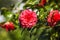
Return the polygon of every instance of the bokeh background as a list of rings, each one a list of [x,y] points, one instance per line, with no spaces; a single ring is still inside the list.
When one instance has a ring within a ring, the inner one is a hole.
[[[5,31],[7,30],[5,29],[0,26],[0,40],[60,40],[60,31],[59,33],[60,29],[60,25],[58,22],[58,25],[57,25],[53,28],[49,26],[48,25],[46,20],[48,15],[50,11],[50,10],[54,9],[55,11],[56,9],[60,10],[60,0],[46,0],[46,4],[42,5],[43,6],[39,5],[37,4],[39,4],[41,0],[0,0],[0,24],[2,24],[8,21],[12,21],[14,24],[16,29],[12,31],[13,30],[9,31]],[[19,14],[22,10],[26,10],[24,9],[31,9],[36,12],[38,17],[38,21],[35,27],[34,27],[30,29],[25,28],[27,29],[20,28],[22,27],[19,25],[18,16],[19,18]],[[43,3],[44,3],[44,2],[43,1]]]

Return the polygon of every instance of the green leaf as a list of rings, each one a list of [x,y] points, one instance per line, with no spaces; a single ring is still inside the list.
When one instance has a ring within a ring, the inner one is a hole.
[[[5,16],[6,20],[6,21],[10,21],[13,15],[14,14],[10,11],[6,10],[2,10],[2,13],[1,14]]]
[[[28,4],[29,4],[33,5],[38,4],[40,0],[29,0],[25,3]]]

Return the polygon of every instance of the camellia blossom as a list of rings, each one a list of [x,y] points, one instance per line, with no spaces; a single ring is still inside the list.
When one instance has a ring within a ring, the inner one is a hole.
[[[19,17],[19,21],[22,27],[25,28],[32,28],[37,22],[37,14],[31,10],[29,9],[22,11]]]
[[[3,28],[6,28],[7,32],[8,31],[16,29],[14,28],[14,24],[11,22],[5,22],[7,23],[3,24]]]
[[[49,12],[51,13],[49,14],[47,19],[48,25],[53,26],[55,26],[58,21],[60,21],[60,12],[57,10],[53,10]]]

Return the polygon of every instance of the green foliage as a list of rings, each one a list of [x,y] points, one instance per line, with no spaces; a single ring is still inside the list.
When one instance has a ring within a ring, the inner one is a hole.
[[[59,4],[60,0],[56,1],[57,0],[45,0],[48,2],[43,6],[45,7],[41,7],[39,6],[35,7],[37,3],[38,5],[40,0],[28,0],[26,1],[22,1],[27,3],[25,4],[24,9],[25,9],[29,8],[33,10],[33,11],[37,9],[36,13],[38,17],[38,22],[37,23],[33,28],[29,29],[24,29],[20,26],[18,18],[20,14],[19,13],[19,12],[15,14],[13,14],[12,10],[6,9],[1,9],[2,14],[1,12],[1,14],[5,16],[7,22],[8,21],[12,21],[14,24],[16,29],[12,31],[7,32],[5,29],[0,28],[0,32],[1,36],[0,34],[0,40],[59,40],[60,34],[59,30],[60,32],[60,26],[59,28],[60,24],[56,25],[56,27],[52,28],[49,26],[47,26],[47,24],[46,19],[51,9],[56,9],[60,10],[59,6],[60,8],[60,2]]]

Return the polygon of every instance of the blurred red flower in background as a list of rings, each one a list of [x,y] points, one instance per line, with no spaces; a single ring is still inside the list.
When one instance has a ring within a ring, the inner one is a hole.
[[[42,7],[46,4],[46,0],[41,0],[39,4],[38,5],[38,6],[42,6]]]
[[[6,28],[7,32],[8,31],[16,29],[14,28],[14,24],[11,22],[5,22],[7,23],[3,24],[3,28]]]
[[[50,11],[50,14],[49,14],[47,19],[48,25],[53,26],[55,26],[58,21],[60,21],[60,14],[58,10],[54,10]]]
[[[22,11],[19,17],[19,21],[23,28],[32,28],[37,22],[37,14],[31,10],[27,9],[27,10]]]

